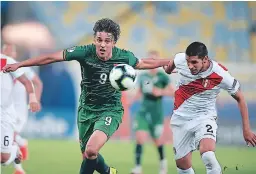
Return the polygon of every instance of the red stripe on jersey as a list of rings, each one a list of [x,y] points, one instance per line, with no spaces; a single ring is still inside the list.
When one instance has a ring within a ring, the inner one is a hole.
[[[178,90],[175,93],[175,99],[174,106],[174,110],[178,109],[182,104],[182,103],[188,99],[192,96],[196,94],[201,93],[207,90],[209,90],[220,84],[223,78],[224,77],[222,77],[215,73],[212,73],[212,74],[205,78],[198,79],[189,83],[190,84],[180,86]]]
[[[224,66],[222,64],[218,63],[218,65],[226,71],[228,71],[228,69]]]
[[[0,66],[0,71],[2,71],[3,67],[6,66],[7,62],[7,59],[1,58],[0,61],[1,59]]]

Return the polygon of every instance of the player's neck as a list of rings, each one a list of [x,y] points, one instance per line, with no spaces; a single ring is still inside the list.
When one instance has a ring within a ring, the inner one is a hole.
[[[108,56],[104,57],[100,57],[96,52],[96,54],[99,59],[103,61],[107,61],[112,58],[112,54],[111,52]]]
[[[203,72],[207,71],[210,67],[211,65],[211,61],[209,59],[204,66],[201,72]]]

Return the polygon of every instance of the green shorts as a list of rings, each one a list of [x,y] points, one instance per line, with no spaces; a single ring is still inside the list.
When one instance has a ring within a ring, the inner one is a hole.
[[[79,108],[78,114],[77,125],[78,123],[79,138],[81,151],[84,152],[85,150],[86,145],[90,137],[96,129],[102,131],[110,138],[113,134],[118,128],[120,123],[122,122],[123,110],[113,111],[93,111],[87,110],[83,108]]]
[[[140,111],[136,116],[134,123],[134,127],[135,131],[148,131],[150,134],[152,138],[157,139],[162,135],[164,123],[164,118],[162,112],[162,111],[157,112],[156,110],[149,110],[147,111]]]

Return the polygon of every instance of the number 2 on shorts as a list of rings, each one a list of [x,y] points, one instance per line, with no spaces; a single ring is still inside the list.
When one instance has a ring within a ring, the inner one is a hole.
[[[105,125],[109,126],[111,124],[112,118],[110,117],[106,117],[105,120]]]
[[[212,133],[213,133],[212,126],[208,124],[206,125],[207,131],[207,132]]]

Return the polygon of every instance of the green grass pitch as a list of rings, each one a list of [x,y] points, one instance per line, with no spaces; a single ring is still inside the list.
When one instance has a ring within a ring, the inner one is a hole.
[[[30,153],[29,160],[24,162],[24,167],[28,174],[78,174],[82,157],[81,158],[78,142],[70,140],[31,140],[29,146]],[[216,154],[223,168],[227,169],[222,173],[227,174],[256,174],[256,149],[244,147],[222,147],[218,146]],[[134,165],[134,146],[133,142],[119,141],[109,141],[104,147],[101,152],[109,165],[117,168],[120,174],[129,174],[129,173]],[[149,143],[143,147],[144,155],[142,160],[143,166],[143,174],[158,174],[158,154],[152,143]],[[166,145],[165,151],[167,155],[169,168],[169,174],[177,174],[173,157],[172,145]],[[197,174],[206,174],[205,169],[200,159],[199,153],[197,151],[193,156],[193,166]],[[13,165],[6,167],[1,167],[1,174],[13,174]]]

